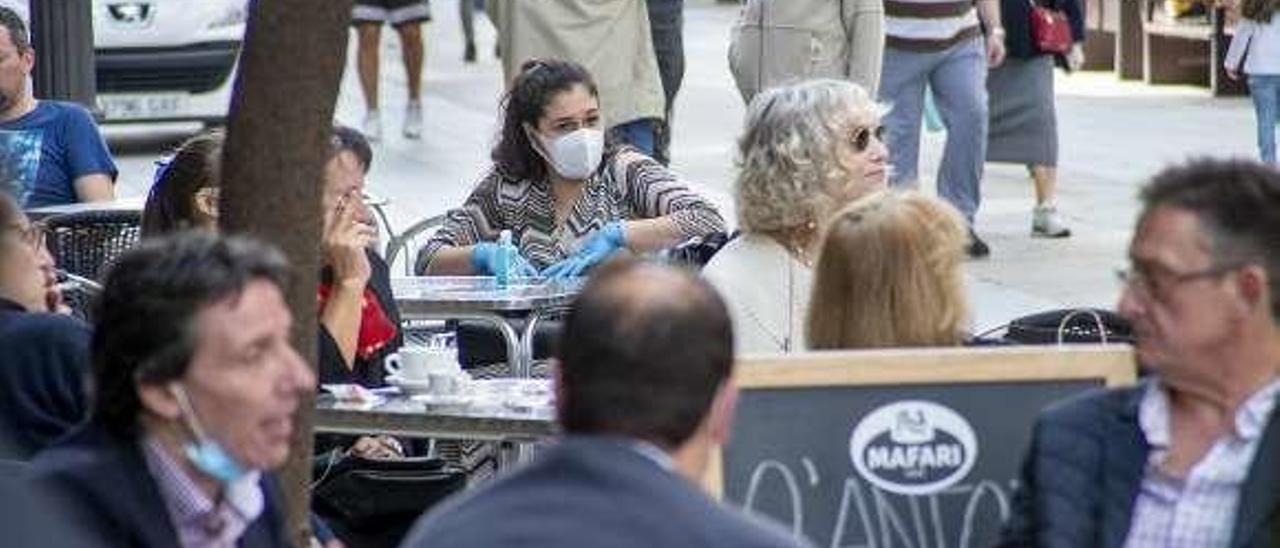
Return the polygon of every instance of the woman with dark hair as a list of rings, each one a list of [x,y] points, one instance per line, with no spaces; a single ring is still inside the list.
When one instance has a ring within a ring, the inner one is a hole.
[[[381,258],[367,248],[377,239],[372,215],[363,202],[364,179],[372,161],[372,151],[366,139],[356,130],[338,125],[333,131],[330,156],[324,168],[322,195],[324,268],[320,290],[320,382],[325,383],[356,383],[368,386],[382,386],[385,374],[383,360],[402,345],[398,312],[390,290],[389,269]],[[143,216],[143,237],[152,237],[189,228],[216,230],[221,151],[225,136],[218,130],[195,136],[181,145],[170,158],[158,162],[155,186],[150,191]]]
[[[79,423],[87,411],[86,391],[82,379],[90,369],[88,355],[90,332],[88,326],[66,314],[56,285],[53,260],[45,248],[44,232],[41,226],[30,222],[8,195],[0,193],[0,362],[4,363],[0,370],[0,458],[26,459]]]
[[[499,265],[507,261],[497,241],[502,231],[509,230],[522,258],[517,260],[516,275],[578,276],[617,251],[649,252],[667,248],[689,239],[724,231],[726,225],[714,206],[658,162],[628,146],[614,146],[605,142],[597,89],[588,71],[576,63],[554,60],[532,60],[525,63],[504,99],[502,130],[491,156],[494,163],[461,207],[448,212],[444,226],[428,241],[417,257],[416,269],[420,274],[439,275],[495,274]]]
[[[211,130],[196,135],[188,139],[169,156],[158,160],[153,186],[148,195],[142,221],[142,236],[148,237],[189,228],[212,228],[216,226],[221,157],[225,136],[221,130]]]
[[[377,234],[372,214],[364,202],[365,177],[371,165],[372,153],[367,141],[357,130],[341,126],[334,129],[333,154],[324,169],[322,194],[324,267],[319,294],[321,304],[320,379],[321,383],[355,383],[367,386],[382,386],[385,376],[384,359],[403,345],[398,309],[391,292],[389,266],[370,248],[376,241]]]

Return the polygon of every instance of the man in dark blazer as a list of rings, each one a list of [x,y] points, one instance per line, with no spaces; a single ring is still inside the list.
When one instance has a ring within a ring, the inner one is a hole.
[[[560,346],[557,397],[558,417],[568,437],[510,476],[455,499],[428,513],[414,528],[404,546],[436,548],[514,546],[525,548],[577,546],[618,547],[796,547],[804,543],[788,534],[710,499],[699,487],[713,447],[727,440],[737,393],[730,376],[733,362],[731,325],[723,304],[710,286],[687,273],[659,265],[629,262],[605,266],[583,290],[566,322]]]
[[[169,548],[199,546],[287,547],[281,497],[271,471],[283,463],[288,453],[293,413],[316,382],[313,373],[289,343],[291,319],[280,289],[287,273],[283,257],[276,251],[249,241],[204,234],[188,234],[150,242],[118,259],[107,279],[100,302],[99,322],[92,341],[95,398],[90,421],[37,456],[32,463],[33,486],[66,508],[60,514],[106,546]]]
[[[1280,389],[1280,217],[1280,172],[1249,161],[1198,160],[1162,171],[1142,192],[1143,208],[1129,251],[1131,268],[1122,274],[1126,285],[1118,308],[1135,326],[1137,359],[1155,373],[1137,386],[1088,394],[1046,410],[1037,422],[1002,546],[1121,548],[1146,546],[1271,547],[1280,540],[1280,422],[1274,409]]]

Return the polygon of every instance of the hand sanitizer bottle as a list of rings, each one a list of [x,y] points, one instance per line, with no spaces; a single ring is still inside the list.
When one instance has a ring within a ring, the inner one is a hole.
[[[505,229],[500,232],[498,244],[499,242],[500,250],[496,267],[495,278],[498,288],[504,288],[508,286],[510,279],[510,273],[513,260],[513,254],[517,252],[512,241],[512,234],[510,230]]]

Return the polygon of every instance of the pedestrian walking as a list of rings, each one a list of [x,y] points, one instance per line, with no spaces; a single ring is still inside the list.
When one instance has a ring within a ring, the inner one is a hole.
[[[885,7],[880,0],[747,0],[734,27],[729,52],[729,62],[737,87],[747,104],[757,92],[774,86],[814,78],[849,79],[875,96],[880,77],[885,38],[884,27]]]
[[[684,0],[647,0],[646,3],[653,45],[664,95],[664,117],[656,133],[654,158],[664,165],[669,164],[672,121],[675,99],[682,84],[685,71],[685,57],[683,41],[683,20]]]
[[[523,73],[522,67],[529,59],[566,60],[583,65],[593,76],[598,88],[604,123],[612,137],[637,148],[651,158],[657,153],[658,135],[665,111],[665,97],[651,32],[646,0],[559,0],[554,2],[534,1],[489,2],[487,6],[499,30],[505,80],[509,84]]]
[[[390,24],[396,31],[400,39],[402,58],[408,81],[408,100],[402,124],[402,133],[406,138],[417,139],[421,137],[423,122],[423,111],[421,101],[421,79],[423,67],[424,51],[421,24],[431,19],[429,0],[356,0],[352,15],[352,22],[358,33],[358,58],[357,67],[366,107],[366,114],[362,127],[363,133],[371,141],[381,140],[382,128],[379,107],[378,83],[381,31],[383,24]]]
[[[1276,165],[1276,127],[1277,117],[1280,112],[1280,19],[1275,17],[1280,0],[1242,0],[1240,4],[1240,18],[1235,25],[1233,39],[1224,63],[1229,78],[1238,79],[1241,72],[1247,75],[1248,84],[1255,110],[1259,154],[1262,161],[1272,165]]]
[[[926,84],[932,91],[940,113],[949,131],[936,180],[938,195],[960,210],[970,227],[969,257],[988,256],[990,249],[972,229],[980,201],[980,187],[986,155],[988,120],[986,81],[987,68],[1000,65],[1006,54],[998,0],[965,1],[885,0],[886,44],[879,93],[880,100],[892,104],[885,121],[893,171],[889,182],[896,186],[917,186],[917,178],[921,121]]]
[[[463,31],[464,43],[464,49],[463,60],[467,63],[474,63],[477,59],[477,49],[475,39],[475,33],[474,16],[476,11],[485,12],[485,0],[459,0],[459,13]],[[500,53],[496,43],[495,44],[495,57]]]
[[[1025,164],[1034,185],[1036,202],[1032,212],[1031,233],[1033,237],[1058,238],[1070,237],[1071,231],[1062,220],[1056,207],[1057,165],[1059,147],[1056,115],[1053,71],[1055,63],[1071,71],[1078,70],[1083,64],[1084,21],[1080,0],[1001,0],[1001,18],[1006,30],[1005,45],[1007,54],[1005,62],[989,71],[987,81],[989,104],[989,119],[987,161]],[[1033,38],[1030,20],[1035,1],[1067,15],[1073,44],[1066,54],[1040,51]]]

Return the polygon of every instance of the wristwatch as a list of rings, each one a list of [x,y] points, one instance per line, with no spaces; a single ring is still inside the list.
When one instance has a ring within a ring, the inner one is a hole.
[[[1005,37],[1006,33],[1005,29],[1002,27],[994,27],[989,30],[989,35],[994,37],[1003,38]]]

